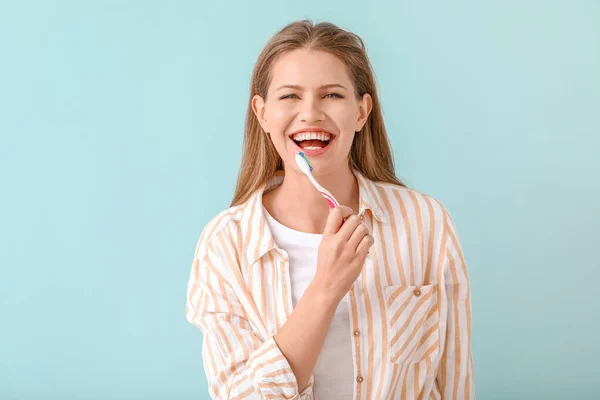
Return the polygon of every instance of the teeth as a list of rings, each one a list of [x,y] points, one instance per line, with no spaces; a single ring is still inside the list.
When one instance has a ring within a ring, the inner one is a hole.
[[[322,147],[314,146],[308,146],[303,148],[305,149],[303,150],[318,150],[322,149]]]
[[[331,134],[324,132],[306,132],[304,133],[299,133],[292,136],[292,139],[296,141],[310,140],[314,140],[329,141],[331,137]]]

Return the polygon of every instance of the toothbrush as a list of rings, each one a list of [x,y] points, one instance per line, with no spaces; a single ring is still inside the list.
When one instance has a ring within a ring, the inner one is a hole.
[[[324,188],[316,181],[311,172],[312,172],[313,168],[305,154],[303,152],[299,152],[295,157],[296,162],[301,170],[310,180],[315,187],[321,194],[327,202],[330,209],[332,209],[339,206],[339,204],[332,194]]]

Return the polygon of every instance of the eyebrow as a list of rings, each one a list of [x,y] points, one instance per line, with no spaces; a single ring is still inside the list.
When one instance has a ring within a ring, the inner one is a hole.
[[[282,89],[293,89],[300,90],[304,89],[300,86],[296,85],[283,85],[279,87],[279,88],[275,90],[278,91]],[[340,84],[328,84],[320,87],[319,89],[325,89],[335,87],[340,87],[338,88],[346,89],[347,88]]]

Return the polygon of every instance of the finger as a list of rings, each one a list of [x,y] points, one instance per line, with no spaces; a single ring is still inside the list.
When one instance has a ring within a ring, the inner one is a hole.
[[[365,236],[369,235],[369,231],[365,225],[361,223],[356,228],[352,234],[348,241],[348,246],[353,250],[356,252],[359,245],[362,240]]]
[[[361,223],[361,218],[354,214],[347,219],[339,230],[338,234],[342,240],[347,241],[350,239],[354,232]]]
[[[324,233],[333,234],[337,233],[340,228],[344,222],[345,219],[352,214],[352,209],[346,206],[338,206],[331,210],[329,216],[328,216]]]
[[[353,214],[354,214],[354,212],[351,207],[341,205],[338,207],[336,207],[341,209],[343,218],[346,219]]]
[[[357,255],[361,257],[365,257],[366,259],[366,256],[369,250],[374,243],[374,239],[372,235],[367,235],[362,238],[362,239],[357,248]]]

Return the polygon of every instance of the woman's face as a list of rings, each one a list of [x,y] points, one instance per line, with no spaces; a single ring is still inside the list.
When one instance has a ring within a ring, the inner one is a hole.
[[[371,95],[365,94],[361,100],[356,98],[354,86],[344,63],[335,56],[327,52],[301,49],[283,54],[274,64],[271,71],[272,77],[266,100],[256,94],[252,101],[253,109],[264,131],[268,133],[287,170],[291,167],[299,172],[294,156],[302,150],[310,160],[316,175],[326,174],[348,165],[348,158],[355,132],[362,129],[372,108]]]

